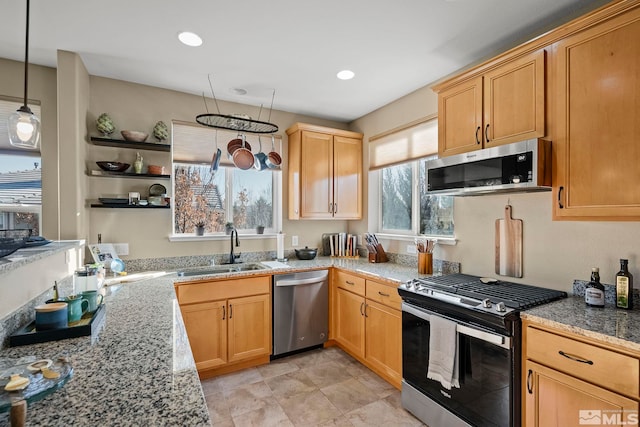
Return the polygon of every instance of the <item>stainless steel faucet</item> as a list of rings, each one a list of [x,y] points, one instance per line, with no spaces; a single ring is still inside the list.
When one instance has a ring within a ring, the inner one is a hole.
[[[234,241],[233,243],[234,237],[234,232],[235,234],[235,246],[239,248],[239,238],[237,230],[236,231],[235,227],[231,229],[230,247],[229,264],[235,264],[237,259],[241,256],[241,254],[235,255],[234,252]]]

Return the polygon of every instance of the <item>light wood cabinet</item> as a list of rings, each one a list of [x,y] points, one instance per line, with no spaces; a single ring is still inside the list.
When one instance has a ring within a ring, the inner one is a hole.
[[[529,427],[534,426],[548,427],[593,424],[586,422],[593,417],[600,417],[601,421],[596,425],[621,425],[621,421],[631,421],[628,416],[637,417],[640,398],[640,362],[638,355],[626,350],[611,348],[606,344],[528,321],[523,323],[523,362],[522,377],[523,391],[523,424]]]
[[[554,163],[553,178],[554,219],[621,219],[640,220],[640,186],[636,185],[640,178],[640,162],[638,114],[640,103],[640,11],[637,5],[630,10],[559,41],[552,46],[550,58],[550,77],[553,82],[549,105],[553,120],[551,131]]]
[[[199,374],[203,378],[269,362],[271,351],[271,309],[270,276],[241,279],[177,283],[175,287],[189,341]]]
[[[527,393],[525,399],[526,413],[525,426],[530,427],[576,426],[585,424],[600,425],[622,425],[620,421],[611,423],[602,420],[602,416],[622,421],[631,414],[636,417],[638,413],[638,402],[541,365],[527,360],[525,367],[528,377],[528,386],[532,393]],[[594,422],[598,418],[601,422]],[[589,423],[584,421],[593,421]]]
[[[441,157],[543,136],[545,135],[545,50],[539,50],[511,60],[506,60],[500,65],[490,69],[479,75],[475,72],[460,76],[453,85],[444,84],[434,88],[438,93],[439,156]]]
[[[286,131],[289,137],[288,162],[289,194],[289,219],[362,219],[362,134],[300,123],[296,123]]]
[[[399,389],[402,377],[402,323],[400,307],[400,298],[395,287],[343,272],[338,270],[333,276],[332,289],[333,339],[343,349]]]

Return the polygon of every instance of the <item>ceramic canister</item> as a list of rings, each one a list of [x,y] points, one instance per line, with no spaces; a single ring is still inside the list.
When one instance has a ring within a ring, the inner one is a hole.
[[[55,302],[53,303],[40,305],[35,307],[36,313],[36,318],[35,322],[37,331],[64,328],[68,326],[68,304],[65,302]]]

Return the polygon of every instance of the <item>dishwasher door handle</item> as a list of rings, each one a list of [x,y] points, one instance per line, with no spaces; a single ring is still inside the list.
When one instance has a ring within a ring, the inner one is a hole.
[[[276,286],[280,287],[283,286],[294,286],[305,285],[323,282],[326,278],[326,276],[320,276],[316,277],[302,279],[280,280],[275,281]]]

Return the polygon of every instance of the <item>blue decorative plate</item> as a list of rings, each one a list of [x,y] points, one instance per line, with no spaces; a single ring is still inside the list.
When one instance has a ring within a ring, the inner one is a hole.
[[[110,265],[110,270],[115,273],[120,273],[124,271],[125,269],[125,265],[124,263],[121,259],[117,258],[113,258]]]

